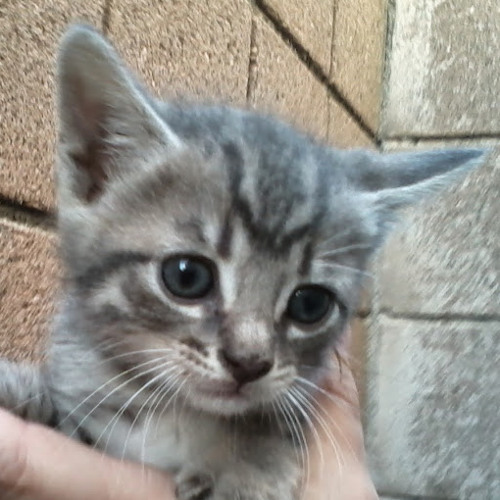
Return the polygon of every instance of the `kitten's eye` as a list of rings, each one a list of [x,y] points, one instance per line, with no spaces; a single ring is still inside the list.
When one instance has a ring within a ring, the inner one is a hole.
[[[291,319],[300,323],[309,324],[315,323],[323,319],[330,310],[334,300],[332,294],[327,290],[319,286],[305,286],[295,290],[289,300],[287,308],[287,314]]]
[[[198,257],[179,256],[168,259],[164,261],[162,269],[162,278],[167,288],[172,294],[181,298],[192,299],[198,299],[207,295],[212,289],[214,285],[214,280],[211,266],[204,260]]]

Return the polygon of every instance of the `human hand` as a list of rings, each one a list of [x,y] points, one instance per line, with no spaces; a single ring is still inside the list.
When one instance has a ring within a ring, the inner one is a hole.
[[[378,500],[377,494],[366,465],[359,397],[353,374],[348,362],[352,333],[349,329],[345,334],[342,345],[337,350],[337,367],[322,384],[321,390],[317,397],[316,408],[326,426],[319,425],[312,417],[311,422],[316,424],[317,437],[310,433],[309,445],[310,464],[308,477],[303,496],[304,500]]]
[[[52,430],[33,423],[23,422],[0,409],[0,500],[123,500],[175,500],[174,484],[167,475],[140,465],[120,461],[103,455]],[[374,500],[378,498],[365,465],[363,439],[360,417],[358,396],[351,369],[344,363],[341,373],[333,373],[325,382],[317,402],[325,410],[321,412],[327,429],[317,426],[318,438],[324,445],[319,448],[317,440],[311,438],[309,476],[304,492],[304,500]],[[341,355],[348,351],[348,345],[343,345]],[[336,450],[331,444],[330,438],[336,443]]]
[[[172,481],[164,474],[137,464],[123,462],[103,455],[50,429],[33,423],[25,422],[0,409],[0,500],[143,500],[175,500],[174,487]]]

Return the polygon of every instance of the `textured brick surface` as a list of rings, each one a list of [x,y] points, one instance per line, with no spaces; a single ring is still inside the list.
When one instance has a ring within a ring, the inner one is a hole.
[[[328,121],[328,133],[327,140],[331,145],[342,148],[355,147],[375,148],[374,144],[364,131],[362,131],[346,110],[331,97],[328,97],[328,110],[329,114]]]
[[[59,273],[59,267],[55,254],[53,235],[44,231],[29,229],[18,224],[0,220],[0,354],[15,359],[36,359],[43,352],[44,342],[49,329],[56,289],[56,278]]]
[[[52,207],[53,195],[51,179],[55,130],[53,115],[54,90],[53,85],[54,58],[58,39],[69,21],[85,21],[100,28],[104,0],[91,1],[77,0],[70,3],[64,0],[10,0],[0,4],[0,194],[8,198],[42,208]]]
[[[255,66],[253,72],[254,80],[251,94],[252,100],[251,104],[260,110],[276,114],[292,122],[300,128],[321,138],[326,140],[328,125],[328,104],[327,91],[301,61],[294,52],[273,30],[270,25],[258,14],[255,19]]]
[[[366,442],[377,487],[382,491],[408,493],[416,495],[464,500],[480,500],[500,498],[500,434],[498,430],[498,410],[500,406],[500,373],[498,367],[500,356],[500,322],[444,321],[433,322],[425,321],[397,320],[381,317],[371,334],[371,355],[368,368],[371,386],[367,408],[369,413]]]
[[[291,0],[286,2],[279,0],[263,0],[263,4],[279,21],[302,45],[333,83],[337,84],[341,91],[373,130],[377,130],[381,103],[382,75],[384,56],[385,26],[385,8],[386,0]]]
[[[409,134],[426,135],[461,133],[500,133],[500,67],[500,3],[496,0],[470,1],[415,0],[411,1],[396,1],[394,34],[390,62],[390,74],[387,93],[387,106],[384,113],[383,132],[386,136]]]
[[[336,83],[342,92],[348,99],[374,132],[378,129],[382,90],[382,79],[384,60],[384,49],[386,26],[386,6],[387,0],[336,0],[335,14],[334,35],[332,47],[332,63],[330,75],[330,80]]]
[[[482,314],[500,317],[500,248],[498,240],[500,233],[500,146],[487,165],[470,175],[458,186],[413,210],[405,217],[401,230],[393,235],[381,256],[377,276],[377,289],[382,307],[399,314],[421,313],[438,315],[449,314]]]
[[[286,0],[263,0],[262,3],[279,21],[301,44],[310,54],[315,61],[321,66],[325,74],[329,74],[331,61],[331,53],[335,0]]]
[[[154,0],[125,0],[114,3],[110,23],[110,36],[126,59],[158,94],[165,96],[204,97],[211,99],[227,99],[241,104],[245,103],[250,45],[251,15],[250,3],[246,0],[215,0],[191,1],[171,0],[165,3]]]

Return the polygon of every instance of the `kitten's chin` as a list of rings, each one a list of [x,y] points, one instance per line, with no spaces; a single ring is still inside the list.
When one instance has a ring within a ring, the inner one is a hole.
[[[196,390],[189,393],[188,402],[193,408],[219,416],[229,416],[241,415],[255,410],[262,407],[262,402],[258,401],[244,390],[240,391],[234,390],[226,390],[222,391],[212,390]]]

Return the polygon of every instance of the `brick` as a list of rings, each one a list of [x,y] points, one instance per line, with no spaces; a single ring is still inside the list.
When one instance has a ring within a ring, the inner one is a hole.
[[[321,66],[325,74],[329,75],[331,60],[331,48],[333,32],[334,6],[335,0],[289,0],[285,3],[281,0],[264,0],[262,3],[269,12],[289,31],[309,53],[315,62]]]
[[[340,90],[363,118],[367,124],[375,133],[378,129],[381,104],[383,71],[384,65],[384,50],[386,27],[386,6],[387,0],[336,0],[334,32],[332,48],[332,63],[330,73],[330,80],[338,85]]]
[[[381,100],[384,56],[386,0],[309,0],[305,1],[293,0],[285,2],[278,0],[263,0],[264,8],[284,26],[311,56],[331,82],[336,85],[374,132],[378,128]]]
[[[417,496],[477,500],[500,498],[500,435],[498,431],[498,409],[500,405],[500,373],[497,366],[500,355],[500,321],[420,321],[388,318],[381,315],[370,333],[370,354],[368,367],[370,382],[368,397],[366,425],[366,443],[372,472],[377,487],[380,491],[405,493]]]
[[[114,3],[110,23],[109,35],[127,61],[156,93],[162,96],[202,97],[212,100],[226,100],[240,104],[245,103],[250,48],[251,10],[248,0],[205,0],[200,2],[173,0],[162,2],[155,0],[124,0]]]
[[[63,0],[41,0],[37,1],[9,0],[0,6],[0,59],[2,76],[0,80],[0,194],[4,197],[42,209],[53,207],[53,188],[52,184],[53,146],[55,138],[55,130],[53,106],[54,98],[54,61],[58,39],[69,22],[84,21],[100,28],[104,0],[93,1],[77,0],[70,2]]]
[[[362,147],[373,149],[374,143],[363,130],[361,130],[349,113],[333,98],[329,96],[328,100],[329,106],[328,131],[327,141],[332,145],[339,148]]]
[[[55,238],[51,233],[36,229],[31,229],[16,223],[0,219],[0,354],[16,360],[27,359],[38,359],[42,356],[52,316],[54,299],[57,292],[57,277],[60,273],[54,245]]]
[[[282,40],[262,17],[258,15],[255,19],[255,51],[254,86],[251,93],[251,100],[250,104],[260,110],[275,114],[294,124],[299,128],[322,139],[326,138],[328,126],[328,120],[327,91],[295,54],[292,48],[285,44]]]
[[[500,199],[498,195],[500,188],[500,142],[488,164],[469,175],[461,184],[413,209],[405,214],[401,229],[390,238],[377,263],[377,291],[382,308],[398,314],[419,314],[444,315],[448,314],[499,316],[500,294],[500,253],[498,239],[500,232]],[[388,149],[407,149],[408,145],[393,146]],[[455,142],[447,144],[440,143],[441,147],[459,145]],[[468,142],[465,146],[479,146]],[[437,145],[428,143],[425,148]]]
[[[408,135],[419,135],[500,133],[500,60],[498,56],[500,49],[500,3],[496,0],[444,2],[440,0],[416,0],[411,2],[396,1],[395,18],[387,93],[387,102],[381,131],[385,137]]]
[[[346,110],[330,96],[327,90],[299,58],[292,48],[285,43],[262,16],[257,15],[255,21],[255,67],[253,71],[254,79],[251,95],[251,104],[258,109],[279,115],[297,126],[334,146],[343,148],[356,146],[373,147],[372,141],[359,127]]]

